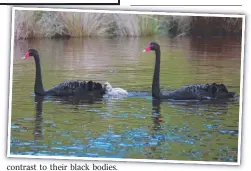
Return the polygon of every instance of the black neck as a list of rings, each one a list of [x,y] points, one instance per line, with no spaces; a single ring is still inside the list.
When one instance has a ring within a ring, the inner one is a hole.
[[[35,84],[34,89],[35,94],[40,95],[44,95],[45,91],[44,93],[44,90],[42,82],[41,69],[39,55],[37,54],[35,55],[34,56],[35,61],[36,69]]]
[[[160,97],[160,88],[159,84],[160,70],[160,49],[156,49],[158,50],[155,50],[156,59],[155,64],[154,74],[153,78],[152,87],[152,96],[158,98]]]

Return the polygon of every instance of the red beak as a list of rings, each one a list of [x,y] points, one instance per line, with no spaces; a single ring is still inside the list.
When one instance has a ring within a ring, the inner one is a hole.
[[[30,54],[30,52],[26,52],[26,53],[22,59],[26,59],[29,58]]]
[[[145,52],[149,52],[151,49],[151,45],[149,45],[142,51]]]

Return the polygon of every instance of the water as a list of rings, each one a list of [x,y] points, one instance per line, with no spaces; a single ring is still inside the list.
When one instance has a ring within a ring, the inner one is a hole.
[[[206,83],[225,83],[230,91],[240,93],[241,40],[236,38],[229,38],[210,40],[182,39],[155,38],[103,39],[35,40],[20,40],[15,42],[14,57],[11,128],[10,154],[45,156],[65,156],[144,159],[179,160],[236,162],[238,157],[238,135],[239,113],[239,101],[220,101],[208,103],[190,102],[160,102],[152,100],[151,93],[151,86],[154,63],[154,53],[142,53],[143,48],[152,40],[158,41],[161,46],[161,71],[160,78],[161,90],[172,90],[187,84]],[[40,55],[44,88],[48,88],[70,79],[92,80],[102,82],[108,81],[114,87],[120,87],[132,92],[145,91],[150,93],[137,94],[131,92],[131,96],[123,99],[109,99],[105,97],[103,101],[94,101],[82,103],[69,99],[57,99],[53,98],[37,99],[32,95],[34,84],[35,67],[33,59],[20,60],[29,48],[36,48]]]

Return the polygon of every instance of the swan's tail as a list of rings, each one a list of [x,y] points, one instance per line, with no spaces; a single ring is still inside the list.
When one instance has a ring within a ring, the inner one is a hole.
[[[217,98],[230,98],[235,97],[235,93],[233,92],[229,92],[225,85],[224,84],[220,84],[213,83],[210,87],[212,95],[216,97]]]
[[[75,94],[83,93],[96,92],[100,94],[101,95],[105,94],[105,90],[102,84],[98,82],[94,82],[91,80],[87,82],[85,82],[85,81],[81,83],[81,84],[76,90]]]

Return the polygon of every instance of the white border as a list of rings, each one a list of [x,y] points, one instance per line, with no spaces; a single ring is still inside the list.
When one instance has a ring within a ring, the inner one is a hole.
[[[38,8],[16,7],[12,7],[12,22],[11,31],[12,29],[11,36],[11,51],[10,72],[9,103],[8,132],[8,142],[7,157],[12,158],[20,158],[53,159],[70,159],[77,160],[100,161],[121,161],[132,162],[163,163],[173,163],[196,164],[200,164],[223,165],[240,165],[241,161],[241,155],[242,125],[243,91],[244,67],[244,47],[245,41],[244,43],[245,33],[245,15],[216,14],[196,13],[185,13],[163,12],[156,12],[136,11],[124,10],[120,11],[116,10],[98,10],[66,9],[44,8]],[[11,118],[12,90],[13,68],[13,64],[14,36],[14,31],[15,11],[17,10],[24,10],[47,11],[53,11],[76,12],[81,12],[104,13],[111,13],[134,14],[144,14],[167,15],[190,16],[199,16],[222,17],[229,17],[242,18],[242,40],[241,47],[242,45],[241,54],[241,62],[240,83],[240,87],[239,110],[239,125],[238,132],[239,130],[238,137],[238,157],[237,162],[222,162],[200,161],[194,161],[172,160],[163,160],[141,159],[137,159],[103,158],[81,157],[75,157],[53,156],[43,156],[21,155],[10,155],[10,144],[11,122]]]

